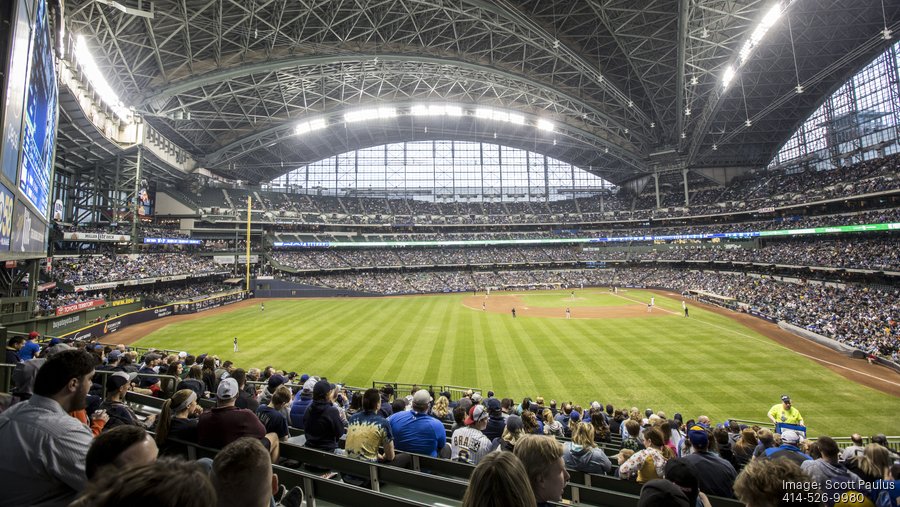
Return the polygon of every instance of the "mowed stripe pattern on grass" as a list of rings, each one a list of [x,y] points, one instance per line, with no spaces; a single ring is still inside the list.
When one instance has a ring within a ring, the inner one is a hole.
[[[683,413],[686,419],[705,413],[719,422],[730,416],[764,421],[766,412],[784,392],[791,394],[814,434],[900,433],[894,414],[898,399],[846,380],[811,360],[798,355],[726,317],[691,306],[691,318],[682,318],[680,300],[656,295],[656,313],[666,309],[676,313],[649,318],[567,319],[519,317],[464,308],[461,295],[381,298],[300,300],[269,300],[263,313],[255,306],[164,327],[140,341],[139,345],[215,354],[244,367],[274,365],[285,370],[321,375],[352,385],[367,386],[374,380],[461,385],[493,390],[500,396],[571,400],[586,406],[592,401]],[[612,301],[604,290],[578,290],[576,296],[599,306]],[[644,303],[617,299],[614,304],[646,304],[652,294],[633,290],[621,295]],[[561,304],[568,292],[539,293],[542,300],[558,297]],[[241,353],[232,353],[232,337],[239,337]]]

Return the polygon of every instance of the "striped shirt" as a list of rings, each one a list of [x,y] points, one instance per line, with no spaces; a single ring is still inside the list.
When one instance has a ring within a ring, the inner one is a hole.
[[[475,465],[484,457],[489,454],[492,448],[491,441],[479,430],[473,427],[469,426],[460,428],[453,432],[451,439],[451,460],[463,462]]]
[[[91,430],[77,419],[68,415],[56,400],[34,394],[30,400],[15,405],[0,415],[0,493],[0,507],[29,505],[34,506],[67,506],[86,485],[85,458],[93,437]]]

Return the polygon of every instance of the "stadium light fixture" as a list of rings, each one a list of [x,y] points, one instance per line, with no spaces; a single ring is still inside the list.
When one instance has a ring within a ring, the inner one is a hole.
[[[461,106],[437,104],[435,105],[415,105],[411,107],[410,114],[414,116],[462,116],[463,112]]]
[[[396,108],[392,107],[378,107],[380,108],[363,109],[349,112],[344,115],[345,121],[349,123],[377,119],[381,119],[392,118],[397,116]]]
[[[552,122],[543,119],[539,119],[536,124],[536,127],[540,130],[551,132],[555,132],[555,126]]]
[[[730,83],[735,75],[735,68],[731,65],[726,68],[726,69],[722,79],[723,81],[723,88],[727,88]]]
[[[295,129],[295,134],[300,135],[308,133],[314,131],[324,129],[326,126],[326,122],[324,118],[319,118],[299,123]]]
[[[768,31],[778,20],[782,13],[783,6],[778,2],[770,8],[760,23],[752,33],[750,37],[744,44],[739,53],[739,56],[742,64],[747,60],[752,52],[759,44]]]
[[[84,37],[80,34],[76,40],[76,44],[74,50],[74,55],[78,64],[82,69],[88,81],[96,91],[98,98],[109,106],[115,115],[119,117],[122,121],[129,123],[133,122],[133,113],[131,109],[124,104],[113,90],[99,69],[91,54]]]
[[[738,68],[744,64],[748,60],[752,53],[760,44],[762,40],[770,29],[776,24],[786,9],[794,0],[779,0],[768,10],[763,18],[750,35],[750,38],[744,43],[739,52],[737,66]],[[723,77],[723,88],[727,88],[737,70],[733,64],[727,68]]]

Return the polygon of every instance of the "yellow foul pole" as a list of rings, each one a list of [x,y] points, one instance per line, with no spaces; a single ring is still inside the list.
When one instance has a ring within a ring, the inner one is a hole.
[[[252,197],[248,194],[247,203],[247,217],[246,240],[246,256],[245,260],[246,270],[246,291],[250,292],[250,261],[251,243],[250,239],[251,229],[251,219],[252,215],[251,211],[252,203]]]

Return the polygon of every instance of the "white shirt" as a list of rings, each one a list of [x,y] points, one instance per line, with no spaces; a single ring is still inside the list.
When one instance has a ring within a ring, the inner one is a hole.
[[[451,439],[451,459],[454,461],[459,461],[471,464],[476,464],[491,451],[491,441],[479,430],[473,427],[469,426],[460,428],[453,432]]]

